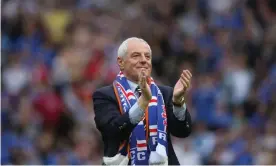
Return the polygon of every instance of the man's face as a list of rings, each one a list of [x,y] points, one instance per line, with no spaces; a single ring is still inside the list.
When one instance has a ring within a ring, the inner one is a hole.
[[[140,74],[142,69],[144,69],[147,76],[151,76],[152,66],[151,60],[152,60],[150,48],[147,44],[141,41],[136,40],[132,40],[128,42],[127,47],[127,55],[118,58],[118,63],[125,76],[132,81],[137,82],[138,82],[139,78],[139,74]]]

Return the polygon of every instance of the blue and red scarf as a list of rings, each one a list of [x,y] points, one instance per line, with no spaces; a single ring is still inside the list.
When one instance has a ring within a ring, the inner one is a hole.
[[[152,78],[149,78],[149,82],[152,95],[152,98],[146,110],[145,111],[145,115],[134,129],[131,134],[129,139],[122,143],[119,150],[119,154],[123,156],[127,156],[131,161],[131,165],[147,165],[151,164],[158,165],[167,165],[168,158],[167,155],[167,119],[166,110],[162,94],[158,87]],[[115,93],[120,107],[121,114],[127,113],[133,105],[137,102],[137,98],[134,94],[130,87],[126,78],[122,71],[117,76],[113,84]]]

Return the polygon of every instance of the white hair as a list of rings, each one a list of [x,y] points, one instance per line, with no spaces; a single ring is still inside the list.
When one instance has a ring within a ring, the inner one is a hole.
[[[131,37],[122,42],[118,49],[117,55],[119,56],[117,57],[125,57],[123,56],[127,55],[128,43],[130,41],[135,40],[143,42],[147,44],[150,50],[150,55],[151,53],[151,49],[149,45],[144,39],[136,37]]]

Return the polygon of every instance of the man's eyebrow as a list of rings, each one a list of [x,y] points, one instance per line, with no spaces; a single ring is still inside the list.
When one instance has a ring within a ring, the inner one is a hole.
[[[139,52],[133,51],[135,52],[130,53],[133,54],[142,54]]]
[[[130,54],[141,54],[141,52],[137,52],[135,51]],[[145,54],[147,54],[151,55],[151,53],[149,52],[145,52]]]

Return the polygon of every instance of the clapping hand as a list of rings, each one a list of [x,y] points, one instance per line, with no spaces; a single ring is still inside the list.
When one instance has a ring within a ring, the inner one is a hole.
[[[149,103],[152,97],[152,95],[149,84],[148,83],[148,78],[149,80],[148,76],[146,76],[145,70],[142,70],[139,76],[139,83],[138,83],[141,90],[141,95],[138,101],[139,106],[144,110],[145,110]]]
[[[180,77],[175,86],[173,92],[173,103],[176,103],[178,105],[183,105],[184,103],[184,96],[186,93],[188,88],[190,87],[192,75],[190,71],[188,70],[183,70],[183,72],[182,72]]]

